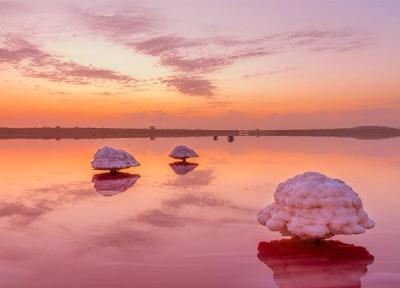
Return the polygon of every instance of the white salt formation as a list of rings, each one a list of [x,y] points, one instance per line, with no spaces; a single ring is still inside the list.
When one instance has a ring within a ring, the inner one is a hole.
[[[110,196],[124,192],[133,186],[137,182],[141,175],[134,175],[127,173],[119,173],[114,175],[107,173],[103,174],[98,174],[93,176],[92,181],[97,192],[105,196]]]
[[[181,146],[176,146],[169,155],[169,156],[173,158],[182,160],[185,162],[187,158],[199,157],[198,156],[198,154],[193,150],[183,145],[179,145]]]
[[[139,166],[140,164],[133,156],[128,153],[124,151],[119,149],[115,149],[111,147],[105,146],[96,152],[94,156],[94,160],[92,162],[92,167],[97,170],[109,170],[114,173],[121,169],[125,169],[126,168]]]
[[[374,223],[363,209],[362,202],[357,193],[342,181],[337,179],[332,179],[320,173],[314,172],[308,172],[289,179],[278,186],[274,194],[275,202],[267,206],[258,213],[258,222],[272,231],[277,231],[286,236],[298,237],[304,239],[317,239],[328,238],[338,234],[361,234],[374,227]]]

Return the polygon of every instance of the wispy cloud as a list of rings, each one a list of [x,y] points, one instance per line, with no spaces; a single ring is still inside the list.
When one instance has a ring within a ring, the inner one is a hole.
[[[136,12],[141,9],[127,9],[119,12],[97,13],[86,11],[79,11],[76,13],[86,26],[92,33],[101,34],[107,37],[115,40],[119,42],[128,40],[130,36],[149,32],[158,27],[158,19],[149,15]]]
[[[162,82],[167,84],[167,86],[171,86],[177,89],[180,93],[191,96],[199,96],[212,97],[216,88],[211,81],[207,80],[208,79],[203,79],[197,76],[188,76],[182,75],[184,76],[174,76],[167,79],[162,80]]]
[[[124,11],[119,13],[105,15],[84,12],[84,20],[92,32],[98,33],[110,38],[118,44],[126,46],[135,51],[146,55],[159,58],[159,66],[167,68],[178,75],[168,77],[162,81],[168,86],[174,86],[180,93],[191,96],[201,96],[210,97],[214,94],[215,87],[212,80],[206,80],[211,72],[219,71],[237,62],[253,58],[258,58],[297,51],[301,49],[311,52],[330,52],[339,53],[360,48],[369,41],[365,35],[349,28],[325,30],[312,29],[286,32],[245,39],[226,36],[212,36],[200,38],[192,38],[165,32],[168,22],[161,25],[161,21],[156,17],[144,16],[137,12]]]
[[[212,73],[216,73],[238,62],[256,58],[262,58],[266,62],[270,56],[300,51],[307,51],[311,53],[323,52],[340,53],[361,48],[369,42],[368,37],[364,34],[350,28],[336,29],[311,29],[285,32],[250,38],[244,38],[222,35],[217,36],[213,35],[202,37],[188,37],[183,35],[171,33],[168,29],[168,21],[153,10],[146,10],[143,6],[124,3],[123,5],[93,6],[82,9],[75,7],[69,10],[65,8],[63,13],[69,14],[72,29],[79,29],[84,33],[97,37],[102,37],[115,44],[124,46],[135,52],[157,58],[160,66],[168,69],[172,74],[159,80],[168,87],[173,87],[179,92],[185,95],[209,97],[215,96],[217,86]],[[12,37],[5,40],[0,48],[0,63],[6,63],[13,64],[24,76],[46,79],[50,81],[78,84],[90,84],[105,81],[113,81],[125,86],[131,86],[139,80],[129,75],[125,75],[116,71],[81,64],[77,62],[64,60],[60,57],[46,53],[36,45],[17,37]],[[0,14],[24,10],[15,1],[0,2]],[[245,74],[249,77],[256,76],[250,71]]]
[[[190,48],[195,47],[204,46],[204,41],[196,39],[188,39],[184,37],[180,36],[172,35],[167,35],[163,36],[146,39],[141,41],[132,42],[127,44],[130,47],[135,49],[135,50],[148,55],[155,56],[159,56],[165,53],[178,50],[184,48]]]
[[[193,68],[193,70],[209,70],[205,68],[206,64],[213,66],[222,67],[230,64],[234,61],[251,57],[258,57],[294,51],[299,48],[304,48],[310,51],[328,51],[341,52],[359,48],[368,42],[368,38],[361,33],[347,28],[348,29],[326,30],[308,30],[275,34],[251,39],[241,39],[226,37],[216,37],[193,39],[186,38],[181,36],[169,35],[146,39],[140,42],[130,43],[125,44],[139,52],[154,56],[160,56],[161,64],[166,66],[181,67],[185,72]]]
[[[282,67],[274,68],[268,71],[260,71],[255,73],[251,73],[243,75],[242,77],[246,79],[257,78],[279,74],[281,74],[292,71],[298,70],[298,67],[294,66],[289,66],[291,67]]]
[[[160,63],[162,66],[169,67],[178,72],[191,73],[205,73],[213,71],[222,68],[226,66],[233,61],[227,57],[209,56],[193,58],[185,58],[180,55],[174,54],[166,54],[161,56]]]
[[[97,68],[93,66],[87,66],[71,61],[66,61],[43,51],[35,45],[21,38],[5,37],[0,43],[0,64],[11,64],[25,76],[45,79],[50,81],[77,84],[90,84],[94,82],[98,83],[104,81],[112,81],[129,86],[138,81],[135,78],[127,75],[123,75],[112,70]]]
[[[207,88],[207,84],[212,85],[210,80],[197,81],[211,72],[222,69],[238,61],[254,58],[265,57],[285,53],[289,53],[301,49],[311,52],[321,52],[326,51],[338,53],[360,48],[369,41],[366,36],[350,29],[341,29],[337,30],[310,30],[282,33],[251,39],[240,39],[225,37],[190,39],[182,36],[170,35],[161,36],[126,44],[135,51],[159,58],[160,65],[171,69],[176,72],[186,76],[176,76],[171,80],[163,81],[168,85],[173,84],[181,93],[189,95],[208,96],[213,95],[214,86]]]

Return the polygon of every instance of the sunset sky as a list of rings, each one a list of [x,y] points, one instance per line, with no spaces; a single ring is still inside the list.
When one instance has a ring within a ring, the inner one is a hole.
[[[369,1],[363,0],[322,1],[212,0],[143,0],[107,1],[103,0],[69,1],[48,0],[0,1],[0,126],[14,127],[57,126],[128,127],[139,128],[154,125],[165,128],[301,128],[346,127],[362,125],[386,125],[400,128],[400,1],[394,0]]]

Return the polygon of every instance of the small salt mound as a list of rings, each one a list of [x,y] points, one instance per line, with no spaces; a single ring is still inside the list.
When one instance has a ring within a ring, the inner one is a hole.
[[[342,181],[337,179],[332,179],[320,173],[314,172],[309,172],[296,176],[280,184],[276,190],[274,196],[275,202],[267,206],[258,213],[258,222],[272,231],[277,231],[286,236],[299,237],[305,239],[313,239],[328,238],[338,234],[361,234],[374,227],[374,223],[363,209],[361,200],[356,192]]]
[[[92,168],[99,170],[118,170],[126,168],[139,166],[140,164],[134,157],[127,152],[120,149],[116,149],[111,147],[105,146],[97,151],[92,162]]]
[[[171,157],[177,159],[185,159],[194,157],[198,157],[198,155],[194,150],[183,145],[178,145],[180,146],[176,146],[169,155]]]

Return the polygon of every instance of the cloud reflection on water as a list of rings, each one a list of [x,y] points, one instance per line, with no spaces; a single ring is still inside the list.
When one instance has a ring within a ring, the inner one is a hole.
[[[198,170],[186,175],[183,177],[175,177],[177,178],[167,180],[164,184],[165,186],[169,186],[177,188],[196,189],[210,185],[215,178],[213,170],[209,169],[205,169],[207,170]]]
[[[151,225],[161,227],[178,227],[196,223],[198,224],[212,222],[216,222],[227,223],[225,218],[219,219],[221,210],[223,210],[225,216],[230,214],[229,223],[243,223],[244,220],[251,217],[251,222],[253,223],[254,214],[255,209],[238,205],[230,201],[219,197],[211,193],[201,192],[201,194],[196,194],[190,193],[180,194],[172,198],[164,200],[159,208],[151,209],[138,215],[134,220]],[[208,213],[202,213],[206,211]]]
[[[9,224],[14,228],[27,225],[37,220],[46,214],[55,210],[59,207],[66,204],[75,202],[92,197],[93,195],[92,189],[87,188],[88,183],[77,182],[79,183],[61,184],[57,184],[46,187],[37,188],[28,190],[22,198],[7,202],[5,201],[0,202],[0,218],[5,218],[9,220]]]

